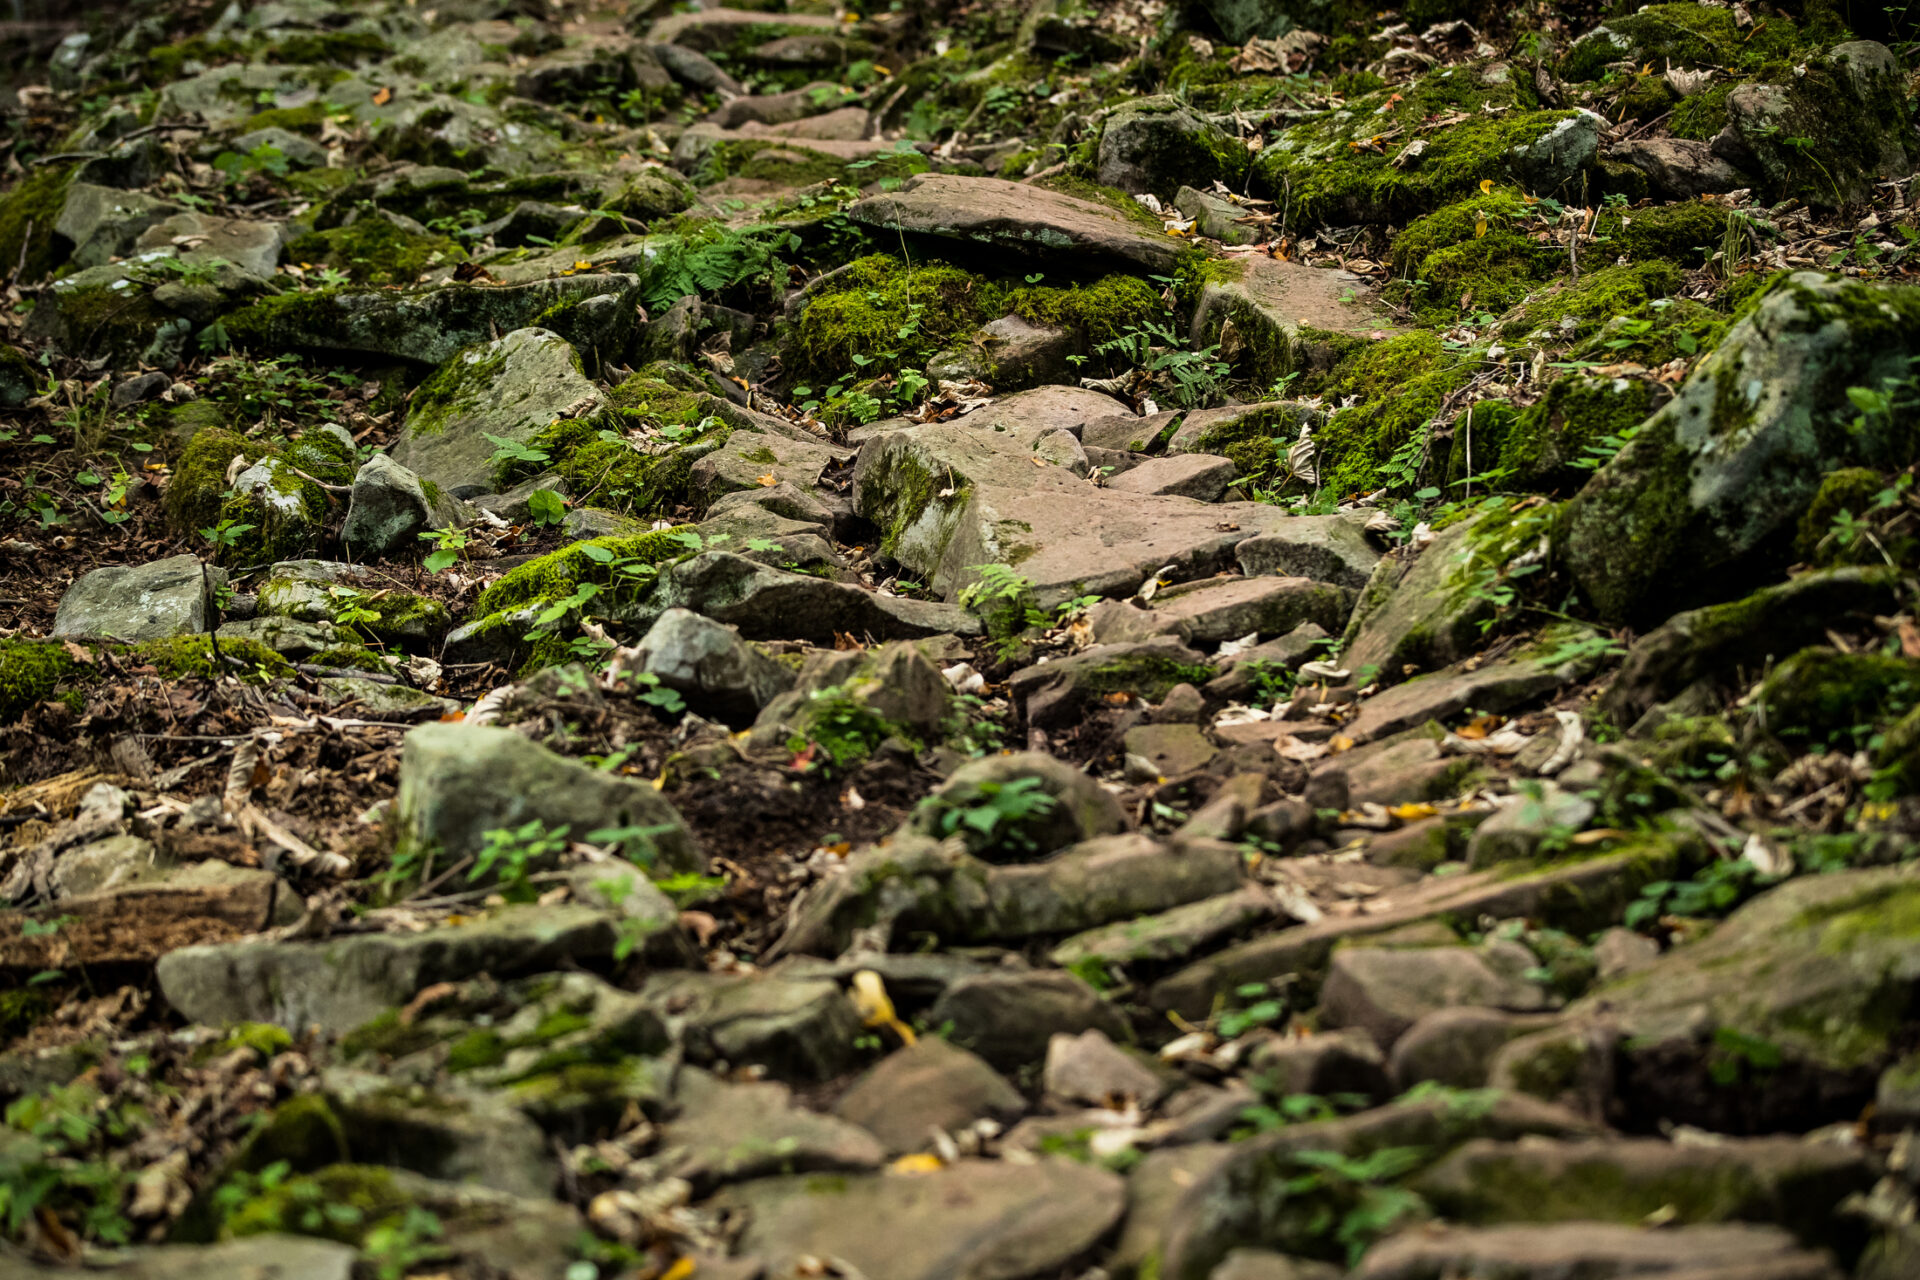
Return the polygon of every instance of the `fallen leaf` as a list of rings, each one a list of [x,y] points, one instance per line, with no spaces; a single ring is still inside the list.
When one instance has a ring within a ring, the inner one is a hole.
[[[80,664],[90,666],[94,664],[94,657],[90,651],[70,640],[64,640],[64,646],[70,657]]]
[[[696,1264],[692,1257],[682,1256],[673,1263],[666,1271],[661,1274],[660,1280],[688,1280],[696,1274]]]
[[[931,1153],[916,1153],[900,1157],[887,1166],[890,1173],[901,1175],[920,1175],[938,1172],[945,1166],[938,1156]]]
[[[1388,813],[1393,817],[1406,822],[1437,815],[1438,811],[1437,807],[1430,803],[1407,803],[1388,808]]]
[[[1481,179],[1479,186],[1483,194],[1491,194],[1494,187],[1493,179]]]
[[[770,472],[757,477],[756,484],[762,487],[775,487],[779,482],[777,476]]]
[[[390,103],[394,97],[392,88],[383,86],[372,96],[372,103],[376,106],[384,106]]]

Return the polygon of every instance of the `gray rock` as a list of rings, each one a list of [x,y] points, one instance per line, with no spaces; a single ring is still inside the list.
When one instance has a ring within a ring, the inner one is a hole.
[[[70,260],[78,268],[97,267],[131,252],[142,233],[180,211],[180,206],[137,191],[130,191],[76,181],[68,185],[63,205],[52,230],[76,246]]]
[[[1270,573],[1303,577],[1357,589],[1365,588],[1381,558],[1362,530],[1363,521],[1350,515],[1303,516],[1237,545],[1235,555],[1243,573],[1253,577]]]
[[[928,1012],[929,1025],[953,1024],[950,1038],[1003,1071],[1042,1062],[1053,1034],[1098,1030],[1113,1038],[1124,1038],[1127,1030],[1119,1012],[1076,975],[1058,971],[996,973],[963,979],[950,987]]]
[[[498,449],[488,435],[523,443],[572,408],[576,413],[600,404],[600,392],[581,372],[578,354],[566,340],[546,329],[516,329],[498,340],[464,351],[426,384],[432,394],[416,396],[416,404],[392,450],[392,461],[459,498],[493,490],[492,456]]]
[[[1789,1233],[1774,1227],[1751,1225],[1717,1225],[1650,1231],[1639,1225],[1581,1222],[1575,1223],[1474,1228],[1434,1227],[1393,1237],[1371,1249],[1351,1275],[1357,1280],[1440,1280],[1457,1275],[1498,1276],[1505,1280],[1548,1280],[1568,1276],[1604,1278],[1658,1274],[1748,1277],[1752,1280],[1840,1280],[1841,1274],[1823,1254],[1798,1249]]]
[[[1577,831],[1585,827],[1596,811],[1595,802],[1582,795],[1563,789],[1551,782],[1540,782],[1537,794],[1522,793],[1477,827],[1468,844],[1468,864],[1480,868],[1508,861],[1521,861],[1533,856],[1542,843],[1556,832]]]
[[[734,432],[718,450],[707,454],[693,463],[690,480],[695,497],[703,504],[729,493],[758,489],[762,477],[771,473],[778,483],[788,483],[804,491],[811,490],[827,467],[851,458],[850,451],[812,440],[800,440],[742,430]]]
[[[1262,576],[1202,579],[1161,589],[1152,600],[1150,615],[1163,634],[1171,634],[1185,643],[1197,645],[1215,644],[1254,633],[1269,637],[1283,635],[1309,623],[1330,633],[1343,629],[1354,603],[1353,589],[1301,577]],[[1096,639],[1105,642],[1147,638],[1139,635],[1102,635],[1096,625]]]
[[[1009,682],[1014,699],[1022,704],[1029,725],[1046,728],[1077,721],[1089,704],[1108,694],[1126,692],[1151,702],[1159,700],[1176,684],[1208,679],[1210,668],[1200,654],[1168,636],[1147,641],[1096,646],[1073,656],[1031,666],[1014,673]]]
[[[0,342],[0,407],[16,409],[39,394],[41,386],[40,372],[26,354],[12,346]]]
[[[1545,1009],[1549,997],[1540,986],[1499,973],[1481,954],[1463,947],[1416,948],[1348,947],[1335,952],[1321,994],[1322,1020],[1331,1026],[1364,1028],[1384,1052],[1390,1051],[1401,1035],[1421,1017],[1441,1007],[1473,1005],[1523,1012]]]
[[[322,1084],[328,1106],[339,1120],[354,1162],[401,1168],[444,1181],[471,1184],[526,1198],[551,1196],[558,1173],[547,1138],[532,1120],[497,1098],[439,1093],[368,1071],[335,1067],[323,1073]]]
[[[680,924],[678,907],[641,868],[623,859],[611,858],[601,862],[582,863],[569,871],[569,884],[575,901],[610,911],[620,918],[623,938],[639,938],[634,952],[656,967],[698,966],[699,954]]]
[[[514,523],[524,523],[531,517],[529,501],[534,492],[553,492],[564,500],[570,493],[567,483],[555,474],[547,473],[519,483],[503,493],[477,495],[471,500],[474,507]]]
[[[1551,190],[1569,181],[1588,165],[1597,151],[1599,139],[1609,126],[1604,118],[1591,111],[1578,110],[1533,141],[1509,149],[1509,163],[1516,176],[1530,189]]]
[[[171,859],[161,859],[151,841],[132,835],[116,835],[61,852],[49,877],[56,898],[67,898],[109,891],[132,885],[163,880],[172,864]]]
[[[1820,208],[1844,207],[1869,199],[1874,182],[1909,177],[1920,154],[1920,140],[1907,118],[1888,112],[1903,93],[1900,64],[1886,47],[1867,40],[1836,45],[1825,59],[1809,59],[1798,66],[1798,74],[1776,83],[1744,83],[1727,96],[1728,127],[1767,184],[1780,196],[1792,195]],[[1811,172],[1802,152],[1787,140],[1803,137],[1813,138],[1825,172]]]
[[[1727,192],[1752,185],[1749,177],[1715,153],[1710,143],[1676,138],[1633,139],[1615,146],[1609,151],[1609,158],[1642,170],[1653,187],[1663,195],[1676,199],[1696,199],[1703,195]]]
[[[1121,492],[1188,497],[1204,502],[1217,502],[1237,475],[1237,469],[1230,459],[1206,454],[1190,453],[1150,459],[1108,481],[1106,488]]]
[[[1553,1026],[1559,1019],[1554,1014],[1520,1014],[1474,1006],[1439,1008],[1418,1018],[1396,1041],[1387,1066],[1395,1087],[1404,1091],[1428,1080],[1459,1089],[1480,1088],[1487,1084],[1494,1057],[1508,1042]]]
[[[1881,1072],[1875,1091],[1875,1123],[1883,1129],[1908,1128],[1920,1123],[1920,1053],[1910,1053]]]
[[[1195,343],[1220,346],[1219,355],[1260,386],[1289,372],[1330,368],[1337,350],[1326,335],[1337,334],[1367,340],[1397,332],[1388,314],[1364,279],[1337,268],[1320,268],[1256,253],[1233,260],[1241,267],[1238,276],[1222,275],[1203,285],[1192,326]],[[1234,334],[1225,333],[1230,322]]]
[[[1042,1080],[1046,1094],[1063,1102],[1107,1107],[1123,1099],[1145,1108],[1151,1107],[1167,1093],[1174,1082],[1134,1053],[1117,1046],[1100,1030],[1089,1030],[1077,1035],[1062,1033],[1052,1035],[1047,1048]]]
[[[1275,918],[1279,910],[1266,890],[1249,885],[1234,892],[1194,902],[1156,913],[1101,926],[1069,937],[1049,952],[1049,960],[1064,968],[1091,961],[1120,968],[1133,963],[1178,961],[1191,957]]]
[[[1210,193],[1184,186],[1176,193],[1174,204],[1181,214],[1195,221],[1197,233],[1228,245],[1247,245],[1257,243],[1261,238],[1261,231],[1255,226],[1239,224],[1238,219],[1246,215],[1242,207]]]
[[[943,634],[975,635],[981,630],[978,619],[956,606],[878,594],[851,585],[772,568],[730,553],[709,551],[678,562],[662,573],[653,592],[633,610],[632,622],[649,625],[670,608],[683,608],[737,628],[753,639],[802,639],[830,645],[837,634],[848,633],[884,640],[917,638]]]
[[[910,820],[909,829],[939,836],[939,812],[976,803],[1014,781],[1038,778],[1038,789],[1054,799],[1051,809],[1023,820],[1020,828],[1024,846],[1034,856],[1042,856],[1078,842],[1124,832],[1131,826],[1117,798],[1081,770],[1044,752],[1023,752],[971,761],[952,773]]]
[[[438,504],[428,496],[418,476],[385,454],[376,454],[359,468],[353,482],[349,506],[341,537],[351,554],[366,558],[377,558],[420,545],[418,535],[428,529],[452,527],[459,523],[457,504],[444,498]]]
[[[172,380],[167,374],[156,371],[130,377],[120,382],[113,388],[110,399],[111,406],[116,409],[124,409],[153,398],[169,387]]]
[[[194,555],[180,555],[136,566],[114,566],[90,571],[63,594],[50,633],[59,638],[144,642],[207,632],[211,616],[209,593],[227,585],[225,570],[205,565]]]
[[[214,1244],[146,1246],[115,1252],[93,1270],[114,1280],[198,1280],[216,1275],[225,1280],[352,1280],[359,1251],[351,1246],[314,1238],[269,1233],[249,1236]],[[71,1267],[44,1267],[31,1261],[17,1260],[11,1264],[20,1280],[61,1280],[72,1275]]]
[[[725,1184],[781,1174],[866,1171],[880,1166],[888,1152],[873,1134],[842,1119],[809,1111],[792,1103],[789,1088],[776,1082],[729,1084],[698,1068],[683,1068],[675,1087],[676,1118],[661,1127],[661,1143],[669,1153],[665,1165],[671,1176],[687,1179],[699,1195]]]
[[[320,942],[241,942],[180,948],[162,957],[156,970],[162,992],[171,1006],[191,1021],[215,1025],[246,1021],[274,1022],[298,1033],[316,1025],[329,1034],[347,1031],[406,1001],[432,983],[464,980],[481,973],[508,976],[593,957],[611,957],[616,940],[615,922],[606,913],[580,906],[510,907],[484,919],[416,934],[361,934]]]
[[[929,381],[963,381],[975,377],[1001,391],[1013,392],[1062,379],[1068,370],[1067,357],[1076,353],[1075,335],[1062,328],[1035,324],[1013,314],[986,324],[964,344],[937,353],[925,368]]]
[[[1248,155],[1243,144],[1188,105],[1168,95],[1125,100],[1105,121],[1100,133],[1097,158],[1099,183],[1129,192],[1168,195],[1183,187],[1210,187],[1216,182],[1238,185],[1244,173]]]
[[[803,1258],[841,1258],[864,1275],[899,1280],[1015,1280],[1057,1274],[1093,1247],[1122,1217],[1126,1204],[1125,1182],[1108,1171],[1053,1156],[1031,1164],[969,1159],[926,1175],[767,1179],[725,1191],[715,1207],[742,1214],[747,1225],[736,1246],[740,1253],[766,1258],[771,1275],[794,1275]]]
[[[404,741],[395,811],[403,842],[452,861],[480,851],[486,830],[518,827],[532,820],[567,829],[570,838],[582,839],[599,829],[639,829],[618,841],[630,857],[662,872],[704,872],[704,857],[676,810],[651,784],[593,768],[554,753],[507,729],[456,724],[430,724],[411,730]]]
[[[682,693],[695,710],[733,724],[748,723],[776,696],[794,685],[794,670],[772,659],[739,637],[737,630],[677,607],[664,613],[638,644],[637,669],[656,675],[663,686]]]
[[[313,140],[279,127],[269,127],[242,133],[231,140],[230,150],[247,155],[264,146],[275,148],[292,168],[318,168],[327,165],[328,154],[326,149]]]
[[[640,993],[644,1000],[660,1011],[683,1044],[688,1060],[700,1064],[726,1063],[731,1066],[762,1066],[777,1079],[822,1080],[833,1078],[852,1064],[855,1041],[862,1028],[860,1016],[836,982],[812,978],[789,978],[774,972],[737,976],[703,973],[652,974]]]
[[[930,1144],[933,1130],[956,1134],[982,1118],[1009,1124],[1025,1110],[1025,1098],[981,1058],[936,1036],[924,1036],[913,1045],[897,1050],[859,1079],[835,1104],[835,1114],[874,1133],[892,1154],[920,1151]]]
[[[1694,370],[1673,399],[1644,423],[1626,447],[1598,470],[1566,508],[1557,548],[1585,596],[1608,620],[1654,620],[1721,595],[1745,572],[1782,565],[1779,533],[1799,518],[1827,472],[1845,465],[1890,465],[1907,454],[1894,426],[1877,415],[1856,415],[1842,396],[1847,386],[1873,386],[1907,367],[1920,333],[1920,291],[1799,272],[1786,278]],[[1829,413],[1860,417],[1862,428],[1833,435],[1812,426]],[[1741,388],[1737,401],[1718,394],[1728,384]]]
[[[239,621],[223,623],[216,633],[218,640],[244,640],[262,644],[293,660],[302,660],[343,643],[340,635],[331,622],[313,622],[278,616],[258,616]]]
[[[1325,1096],[1342,1093],[1363,1095],[1372,1101],[1380,1101],[1391,1095],[1384,1054],[1369,1033],[1355,1027],[1303,1037],[1274,1037],[1257,1044],[1248,1060],[1255,1079],[1265,1076],[1264,1090],[1276,1096],[1302,1094]]]
[[[982,243],[992,247],[1041,257],[1068,254],[1092,264],[1103,260],[1156,271],[1170,271],[1178,255],[1177,243],[1146,229],[1106,206],[1003,179],[929,173],[910,177],[898,191],[869,197],[847,208],[846,215],[855,222],[891,234],[903,233]]]

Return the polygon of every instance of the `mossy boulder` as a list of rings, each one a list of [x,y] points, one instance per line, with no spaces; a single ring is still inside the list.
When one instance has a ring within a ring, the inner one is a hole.
[[[39,393],[42,381],[39,369],[21,350],[0,342],[0,408],[17,408]]]
[[[1153,193],[1169,198],[1183,185],[1209,191],[1217,181],[1237,188],[1243,181],[1249,157],[1245,144],[1173,96],[1155,96],[1127,101],[1103,122],[1098,145],[1098,180],[1103,185],[1132,193]]]
[[[1795,522],[1813,499],[1826,472],[1850,464],[1894,469],[1913,459],[1915,443],[1887,414],[1861,414],[1847,397],[1849,388],[1879,389],[1884,380],[1908,377],[1920,327],[1920,290],[1845,280],[1803,272],[1781,278],[1684,383],[1673,401],[1654,414],[1571,502],[1558,544],[1583,595],[1608,619],[1653,618],[1733,593],[1756,573],[1785,565]]]
[[[1488,462],[1512,472],[1505,483],[1522,490],[1569,491],[1580,486],[1609,449],[1640,423],[1665,396],[1665,387],[1647,380],[1628,377],[1595,377],[1575,374],[1550,384],[1545,397],[1521,413],[1508,431],[1498,454],[1485,453]]]
[[[1873,653],[1848,653],[1822,646],[1800,650],[1771,670],[1756,699],[1765,728],[1788,742],[1803,746],[1849,747],[1920,704],[1920,664],[1906,658]]]
[[[1920,160],[1920,139],[1911,122],[1900,62],[1883,45],[1862,41],[1836,46],[1824,57],[1772,64],[1759,79],[1734,89],[1725,100],[1729,126],[1744,146],[1769,188],[1779,197],[1795,197],[1819,209],[1844,208],[1869,200],[1876,182],[1909,177]]]
[[[1553,1096],[1578,1079],[1600,1093],[1589,1101],[1619,1117],[1658,1117],[1726,1133],[1769,1133],[1853,1119],[1872,1097],[1877,1076],[1911,1039],[1920,975],[1920,877],[1904,869],[1841,872],[1797,879],[1759,895],[1702,938],[1598,989],[1571,1007],[1563,1029],[1524,1037],[1503,1049],[1493,1067],[1493,1082]],[[1594,1053],[1609,1059],[1599,1074],[1582,1067]]]
[[[1625,62],[1660,67],[1758,68],[1769,59],[1783,57],[1794,49],[1798,33],[1792,19],[1777,17],[1744,32],[1736,23],[1732,10],[1691,3],[1669,3],[1645,6],[1634,12],[1608,19],[1575,41],[1560,62],[1560,75],[1570,81],[1589,81],[1599,78],[1610,64]]]

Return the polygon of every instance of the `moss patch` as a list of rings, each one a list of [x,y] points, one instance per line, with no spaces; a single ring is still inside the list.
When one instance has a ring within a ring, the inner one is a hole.
[[[288,244],[286,252],[290,261],[329,265],[345,273],[356,284],[411,284],[433,267],[466,261],[467,253],[449,236],[412,234],[382,216],[366,216],[349,225],[303,235]]]

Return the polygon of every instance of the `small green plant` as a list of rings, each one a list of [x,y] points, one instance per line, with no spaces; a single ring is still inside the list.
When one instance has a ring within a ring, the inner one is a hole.
[[[251,532],[256,526],[249,524],[237,523],[234,519],[222,519],[217,525],[200,530],[201,537],[211,544],[217,555],[237,546],[247,533]]]
[[[536,467],[543,466],[550,460],[550,455],[544,450],[530,446],[525,443],[487,433],[481,433],[496,447],[489,460],[497,469],[503,465],[525,464]]]
[[[510,902],[530,902],[537,896],[530,879],[530,868],[539,861],[557,856],[567,848],[568,826],[564,824],[550,828],[537,817],[515,828],[492,828],[483,833],[484,844],[468,874],[468,882],[475,882],[497,872],[500,895]]]
[[[1428,1158],[1423,1147],[1383,1147],[1357,1159],[1329,1149],[1292,1152],[1287,1158],[1298,1171],[1284,1181],[1289,1216],[1301,1215],[1292,1227],[1300,1236],[1329,1238],[1351,1268],[1375,1240],[1426,1209],[1419,1195],[1402,1187],[1384,1185],[1418,1168]]]
[[[1038,850],[1028,826],[1052,813],[1059,802],[1043,789],[1040,777],[1022,777],[1003,782],[980,782],[962,795],[929,798],[921,803],[930,807],[932,832],[943,838],[959,835],[975,855],[995,850],[1030,853]]]
[[[1259,659],[1239,663],[1238,669],[1246,674],[1253,686],[1248,705],[1260,709],[1271,708],[1287,701],[1293,696],[1298,680],[1294,671],[1282,664]]]
[[[1714,1044],[1707,1063],[1709,1076],[1715,1084],[1726,1087],[1752,1082],[1754,1077],[1770,1073],[1781,1066],[1783,1059],[1780,1047],[1772,1041],[1724,1025],[1714,1031]]]
[[[422,566],[428,573],[437,574],[446,572],[462,561],[469,542],[469,536],[464,530],[452,527],[419,533],[418,538],[433,543],[435,548],[422,560]]]
[[[1274,995],[1267,984],[1255,982],[1237,986],[1233,995],[1244,1003],[1238,1007],[1224,1010],[1218,1016],[1214,1030],[1224,1039],[1233,1040],[1258,1027],[1270,1025],[1283,1019],[1287,1011],[1286,1003]]]
[[[529,495],[527,504],[530,521],[537,525],[551,525],[561,523],[565,516],[565,503],[558,493],[548,489],[536,489]]]

